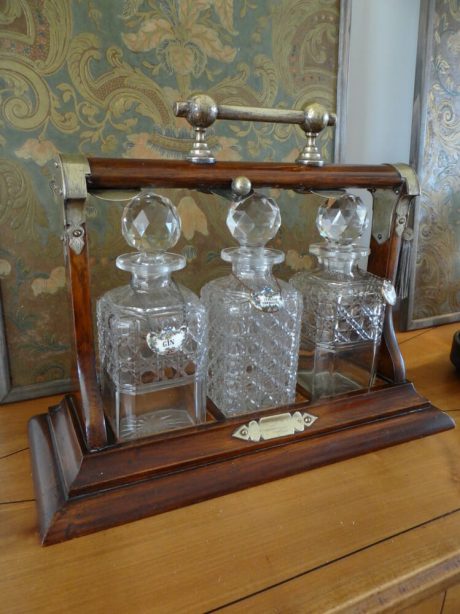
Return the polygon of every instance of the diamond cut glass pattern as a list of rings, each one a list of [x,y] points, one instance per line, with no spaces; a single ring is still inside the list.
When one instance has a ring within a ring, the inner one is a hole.
[[[134,219],[132,223],[134,228],[136,229],[140,237],[143,237],[149,225],[149,221],[146,214],[143,208],[139,213]]]
[[[183,257],[163,251],[177,242],[180,231],[180,221],[174,207],[170,201],[151,192],[143,191],[140,196],[132,200],[123,211],[123,232],[129,243],[151,253],[130,253],[118,257],[117,266],[132,273],[131,284],[108,291],[97,301],[97,320],[100,370],[99,377],[106,412],[116,437],[121,441],[202,423],[205,419],[205,393],[207,318],[205,309],[194,293],[172,279],[170,273],[184,266]]]
[[[243,246],[258,247],[263,246],[276,235],[281,223],[281,219],[278,206],[273,199],[264,196],[256,193],[253,193],[247,197],[233,203],[228,213],[227,220],[227,225],[233,237]]]
[[[296,379],[300,325],[301,299],[298,293],[286,283],[280,281],[283,308],[273,314],[257,311],[251,304],[247,293],[242,292],[236,279],[231,276],[208,283],[202,290],[202,299],[209,311],[208,395],[218,408],[228,416],[235,416],[265,408],[292,403],[295,397]]]
[[[264,248],[265,243],[275,235],[280,225],[279,209],[275,201],[254,193],[248,197],[233,203],[228,214],[227,223],[229,230],[241,246],[222,250],[222,258],[232,263],[232,274],[210,282],[202,288],[201,297],[208,310],[209,319],[208,368],[208,396],[225,415],[230,417],[294,402],[295,396],[302,299],[300,293],[290,285],[273,277],[272,264],[282,261],[284,256],[281,252]]]
[[[366,207],[360,198],[350,194],[345,194],[336,199],[334,198],[327,199],[325,203],[319,208],[317,219],[317,225],[320,235],[325,239],[345,245],[350,244],[360,237],[366,229],[368,225],[368,219]]]
[[[180,218],[175,208],[169,199],[144,189],[130,203],[124,210],[122,218],[122,229],[123,235],[128,244],[142,252],[150,252],[163,251],[175,245],[180,237],[181,227]]]
[[[290,281],[302,294],[304,303],[303,307],[298,380],[310,393],[314,399],[370,387],[374,381],[385,312],[385,289],[389,282],[359,269],[357,262],[359,258],[368,254],[369,250],[349,244],[359,237],[367,226],[366,210],[359,199],[346,194],[333,202],[330,198],[319,210],[317,220],[318,229],[327,240],[322,244],[311,245],[310,252],[318,258],[318,266],[314,271],[297,273]]]

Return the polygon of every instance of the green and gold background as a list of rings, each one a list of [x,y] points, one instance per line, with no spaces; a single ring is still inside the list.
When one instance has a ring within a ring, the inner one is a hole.
[[[311,101],[318,101],[335,111],[339,20],[339,0],[0,0],[0,276],[12,387],[32,386],[29,393],[38,392],[50,381],[66,382],[71,372],[71,342],[69,310],[61,240],[62,213],[51,197],[49,163],[57,152],[116,157],[181,157],[189,149],[191,133],[186,122],[173,117],[172,102],[203,90],[220,103],[299,108]],[[189,267],[177,277],[198,292],[202,284],[228,270],[219,259],[220,248],[232,242],[224,222],[227,207],[216,198],[182,190],[168,192],[180,211],[184,233],[176,249],[187,257]],[[218,122],[210,136],[219,160],[294,160],[304,140],[298,127]],[[126,248],[120,234],[120,204],[108,204],[92,199],[88,207],[94,297],[128,278],[114,269],[114,257]],[[311,223],[315,213],[310,199],[286,192],[278,195],[283,224],[274,244],[286,252],[286,264],[279,268],[281,278],[310,265],[308,246],[314,236]],[[332,130],[323,141],[325,156],[332,158]]]

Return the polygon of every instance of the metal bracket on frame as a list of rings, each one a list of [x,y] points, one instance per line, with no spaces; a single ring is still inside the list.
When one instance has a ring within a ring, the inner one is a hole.
[[[392,222],[396,214],[395,229],[397,236],[402,236],[407,224],[410,203],[413,198],[420,194],[420,186],[414,169],[410,166],[403,163],[391,165],[400,173],[402,180],[401,187],[394,190],[382,189],[377,188],[372,190],[374,202],[372,226],[372,235],[376,242],[380,245],[386,242],[390,237]]]
[[[53,163],[53,175],[51,186],[57,200],[63,202],[64,218],[64,230],[63,239],[77,255],[81,253],[85,245],[85,229],[84,225],[86,220],[84,208],[88,194],[87,190],[86,177],[91,172],[87,158],[82,155],[69,155],[61,154]]]

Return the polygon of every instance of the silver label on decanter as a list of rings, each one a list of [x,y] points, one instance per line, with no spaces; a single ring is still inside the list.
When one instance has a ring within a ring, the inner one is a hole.
[[[388,280],[384,280],[382,287],[382,294],[385,300],[389,305],[393,306],[396,304],[397,298],[396,291],[392,283]]]
[[[182,349],[187,333],[187,327],[184,325],[178,328],[170,326],[166,327],[157,333],[150,331],[146,336],[146,341],[149,347],[152,351],[161,355],[166,355],[173,354]]]
[[[283,305],[283,301],[281,293],[267,286],[258,291],[251,293],[250,301],[254,307],[262,311],[270,313],[277,312]]]

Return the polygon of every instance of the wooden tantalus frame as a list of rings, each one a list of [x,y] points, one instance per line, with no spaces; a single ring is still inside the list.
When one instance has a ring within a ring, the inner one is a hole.
[[[79,387],[79,393],[65,397],[60,404],[29,422],[29,436],[42,544],[51,544],[344,459],[452,428],[453,421],[418,394],[406,379],[403,360],[394,333],[391,308],[387,309],[378,375],[387,382],[365,392],[355,392],[316,403],[305,401],[240,418],[223,419],[209,403],[209,421],[201,426],[120,444],[113,442],[105,420],[96,374],[84,203],[88,190],[178,187],[207,190],[229,190],[233,179],[244,174],[255,187],[268,186],[306,191],[351,187],[369,189],[373,195],[373,222],[369,271],[395,282],[401,240],[411,201],[418,192],[417,180],[412,170],[404,165],[355,166],[331,165],[320,168],[271,163],[218,163],[214,165],[196,165],[183,161],[88,159],[67,156],[56,164],[60,179],[55,187],[65,204],[65,244],[72,291]],[[244,441],[234,436],[236,429],[251,423],[253,431],[266,436],[258,441]],[[291,425],[307,412],[305,428],[296,430]],[[274,424],[278,430],[277,438],[269,438]]]

